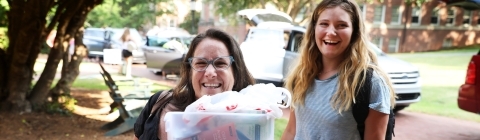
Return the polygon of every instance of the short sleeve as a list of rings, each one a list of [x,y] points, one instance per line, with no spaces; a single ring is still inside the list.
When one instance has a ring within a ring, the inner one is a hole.
[[[383,77],[381,77],[378,73],[374,72],[371,80],[372,89],[371,87],[370,101],[369,108],[381,112],[385,114],[390,114],[390,105],[391,107],[390,99],[392,98],[390,94],[390,89],[387,84]]]

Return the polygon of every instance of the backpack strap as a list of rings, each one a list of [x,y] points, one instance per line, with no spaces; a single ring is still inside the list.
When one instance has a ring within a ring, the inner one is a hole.
[[[357,96],[356,94],[355,99],[356,103],[353,104],[352,109],[352,113],[356,122],[357,122],[357,129],[359,133],[362,140],[364,140],[365,122],[366,119],[369,113],[369,106],[371,87],[371,83],[372,73],[373,71],[370,67],[367,71],[365,80],[363,84],[364,85],[357,86],[357,89],[354,91],[357,91]],[[360,77],[363,78],[363,75]]]
[[[369,113],[370,94],[372,85],[371,81],[373,73],[373,69],[369,68],[367,71],[366,78],[364,84],[357,88],[357,94],[355,98],[356,102],[356,103],[353,104],[352,108],[352,112],[353,116],[357,123],[357,129],[359,133],[362,140],[364,140],[365,125],[365,121]],[[392,138],[392,133],[394,138],[395,135],[394,132],[395,121],[395,117],[394,113],[392,109],[390,109],[389,119],[387,124],[387,128],[385,138],[385,140],[391,140]]]
[[[150,117],[153,113],[154,114],[155,111],[161,107],[163,108],[164,107],[169,103],[172,98],[171,99],[172,95],[172,90],[164,90],[158,97],[150,112]]]

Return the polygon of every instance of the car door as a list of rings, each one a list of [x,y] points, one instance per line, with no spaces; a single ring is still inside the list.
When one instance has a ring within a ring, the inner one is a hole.
[[[303,33],[301,32],[295,31],[291,31],[290,34],[288,43],[286,48],[283,67],[283,77],[286,78],[290,71],[293,70],[293,67],[298,59],[299,54],[298,53],[301,42],[303,38]],[[283,81],[285,80],[284,78]]]
[[[254,78],[258,80],[263,80],[271,82],[280,82],[283,78],[283,63],[285,52],[284,45],[285,47],[285,42],[283,38],[283,30],[275,29],[255,28],[251,28],[248,33],[247,38],[241,45],[241,49],[243,54],[245,63],[248,69]]]

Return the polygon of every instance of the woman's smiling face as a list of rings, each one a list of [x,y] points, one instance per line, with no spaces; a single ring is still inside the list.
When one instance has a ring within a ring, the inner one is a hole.
[[[353,31],[351,18],[349,14],[338,6],[326,9],[320,14],[315,27],[315,38],[316,44],[321,53],[323,57],[328,58],[336,58],[341,57],[343,53],[346,49],[349,46]]]
[[[234,83],[234,79],[233,72],[231,65],[226,69],[224,70],[219,69],[218,71],[212,64],[207,64],[207,68],[203,71],[198,71],[192,68],[191,73],[192,78],[191,80],[193,88],[195,92],[197,99],[204,95],[212,95],[226,91],[231,91],[233,87]],[[223,57],[219,59],[218,58],[218,62],[222,64],[227,64],[229,59],[224,59],[222,58],[230,56],[227,48],[224,43],[218,40],[210,38],[205,38],[198,44],[194,53],[192,57],[199,58],[203,58],[208,61],[211,61],[220,57]]]

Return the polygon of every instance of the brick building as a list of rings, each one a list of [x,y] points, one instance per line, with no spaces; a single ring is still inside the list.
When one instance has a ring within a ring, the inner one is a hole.
[[[360,4],[366,23],[367,28],[371,41],[379,46],[384,51],[389,53],[402,52],[413,52],[437,50],[445,48],[466,46],[476,44],[480,44],[480,14],[480,10],[470,11],[455,7],[448,7],[443,3],[436,1],[431,1],[419,6],[412,6],[405,4],[405,0],[384,0],[383,3],[377,2]],[[225,30],[232,35],[241,43],[246,35],[248,26],[243,23],[233,26],[229,25],[223,20],[214,15],[213,4],[204,3],[201,13],[201,17],[199,25],[199,33],[209,28],[214,27]]]
[[[248,27],[245,22],[241,22],[235,25],[230,24],[224,19],[220,16],[215,15],[214,6],[214,4],[204,0],[202,2],[203,4],[198,25],[198,33],[203,32],[213,27],[224,30],[225,31],[234,37],[237,41],[239,43],[243,42],[247,33],[247,29]]]

